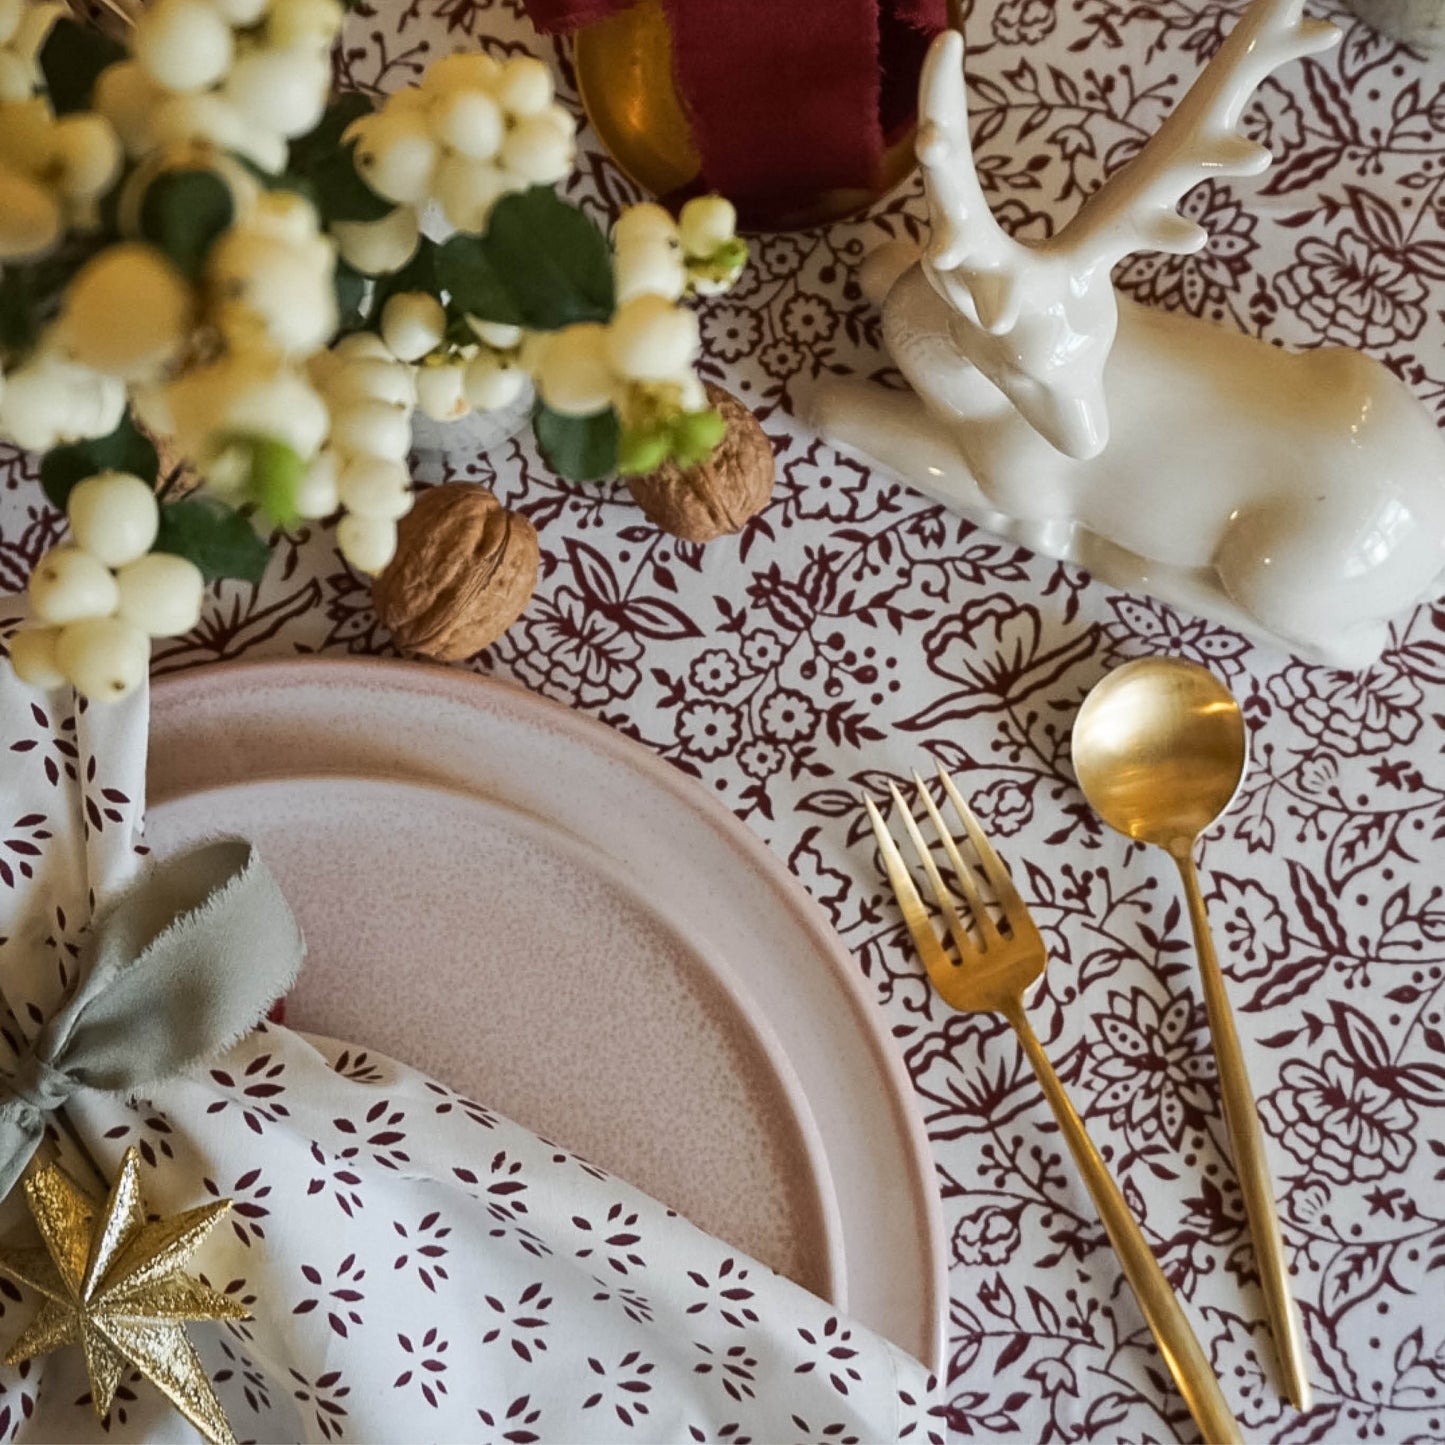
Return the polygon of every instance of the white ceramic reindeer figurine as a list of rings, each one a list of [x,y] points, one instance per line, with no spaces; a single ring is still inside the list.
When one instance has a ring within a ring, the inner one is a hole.
[[[1110,269],[1133,250],[1193,253],[1209,238],[1173,209],[1189,188],[1212,175],[1257,175],[1271,156],[1236,129],[1250,96],[1274,68],[1337,42],[1334,26],[1301,18],[1302,0],[1255,0],[1171,116],[1135,158],[1106,181],[1053,238],[1033,246],[1011,239],[989,211],[973,164],[959,32],[944,32],[933,44],[921,80],[919,142],[932,234],[924,255],[888,247],[865,265],[865,284],[884,304],[884,339],[913,394],[856,383],[829,383],[812,399],[813,420],[826,437],[869,456],[983,525],[1049,555],[1078,563],[1114,586],[1150,593],[1333,666],[1361,669],[1380,655],[1390,617],[1438,593],[1445,578],[1445,443],[1427,412],[1385,367],[1353,350],[1329,348],[1294,354],[1204,321],[1143,307],[1114,291]]]

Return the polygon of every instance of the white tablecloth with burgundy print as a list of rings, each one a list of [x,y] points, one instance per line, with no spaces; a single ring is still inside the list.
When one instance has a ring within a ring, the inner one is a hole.
[[[861,221],[758,241],[745,283],[703,311],[709,371],[758,409],[780,455],[775,501],[741,536],[698,549],[653,532],[619,487],[558,483],[521,442],[456,469],[530,514],[541,531],[544,577],[521,623],[471,666],[578,706],[666,757],[738,812],[795,869],[853,951],[910,1069],[935,1147],[952,1252],[949,1422],[954,1438],[1167,1440],[1194,1436],[1015,1042],[997,1022],[952,1014],[930,996],[875,867],[856,793],[937,759],[957,771],[1033,905],[1053,958],[1033,1019],[1188,1306],[1250,1438],[1283,1442],[1445,1439],[1445,606],[1402,619],[1384,659],[1359,678],[1311,667],[982,534],[812,437],[790,416],[790,399],[815,376],[879,372],[878,320],[856,285],[856,263],[879,241],[918,230],[921,202],[914,186]],[[1120,278],[1131,295],[1294,344],[1347,342],[1383,358],[1445,420],[1445,65],[1389,45],[1328,0],[1318,8],[1349,26],[1341,49],[1267,80],[1244,122],[1277,156],[1262,179],[1202,184],[1184,205],[1212,236],[1197,257],[1137,256]],[[1203,851],[1211,908],[1266,1126],[1313,1362],[1316,1410],[1298,1417],[1281,1404],[1224,1135],[1185,920],[1168,860],[1100,829],[1071,779],[1070,721],[1086,689],[1120,659],[1167,650],[1213,666],[1242,699],[1253,735],[1253,767],[1236,806]],[[977,0],[966,25],[980,168],[1004,219],[1035,238],[1156,125],[1244,0]],[[224,584],[193,636],[158,647],[158,672],[239,657],[391,651],[360,582],[321,532],[285,546],[260,589]],[[351,17],[343,69],[356,86],[394,88],[448,48],[554,51],[531,34],[514,1],[424,0],[382,8],[363,0]],[[19,458],[0,452],[0,588],[15,591],[62,528]],[[574,191],[600,221],[633,194],[588,139]]]

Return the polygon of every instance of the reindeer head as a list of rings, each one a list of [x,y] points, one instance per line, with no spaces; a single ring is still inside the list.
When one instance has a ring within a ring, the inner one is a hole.
[[[1210,175],[1255,175],[1269,165],[1269,152],[1238,134],[1237,125],[1251,94],[1270,72],[1286,61],[1333,45],[1340,37],[1334,25],[1300,19],[1303,0],[1255,0],[1185,97],[1143,149],[1094,193],[1073,219],[1046,242],[1030,246],[1014,240],[996,223],[977,177],[968,126],[961,33],[946,30],[932,44],[921,78],[918,153],[925,181],[933,234],[922,264],[929,281],[954,312],[950,329],[960,352],[999,388],[1029,424],[1059,451],[1083,460],[1100,454],[1110,435],[1103,379],[1119,316],[1110,273],[1119,260],[1137,249],[1192,253],[1207,243],[1207,234],[1173,209],[1188,190]]]

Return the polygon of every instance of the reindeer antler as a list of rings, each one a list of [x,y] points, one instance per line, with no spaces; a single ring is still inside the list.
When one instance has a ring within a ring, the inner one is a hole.
[[[1303,0],[1254,0],[1164,124],[1130,162],[1106,180],[1048,246],[1100,259],[1108,266],[1137,249],[1186,254],[1199,250],[1208,240],[1207,232],[1175,211],[1178,201],[1195,185],[1212,175],[1256,175],[1271,163],[1270,151],[1242,136],[1237,127],[1253,92],[1273,71],[1288,62],[1329,48],[1339,41],[1341,32],[1329,22],[1302,18]]]
[[[963,63],[964,40],[959,30],[940,33],[929,49],[920,81],[920,122],[916,147],[925,182],[932,232],[926,254],[936,283],[953,305],[977,314],[979,324],[992,333],[1011,328],[1017,314],[1016,278],[1027,257],[1027,248],[1014,241],[996,222],[979,182],[972,151]]]

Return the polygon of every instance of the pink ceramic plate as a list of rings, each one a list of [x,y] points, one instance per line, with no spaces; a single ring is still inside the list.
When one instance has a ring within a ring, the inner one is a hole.
[[[260,843],[297,906],[313,950],[288,1010],[292,1023],[382,1049],[441,1076],[664,1199],[707,1228],[806,1283],[937,1368],[941,1363],[947,1278],[933,1165],[907,1080],[848,956],[804,892],[758,839],[681,774],[608,728],[522,691],[464,674],[388,662],[310,660],[230,665],[167,679],[154,689],[150,787],[152,840],[159,849],[226,828],[248,832]]]

